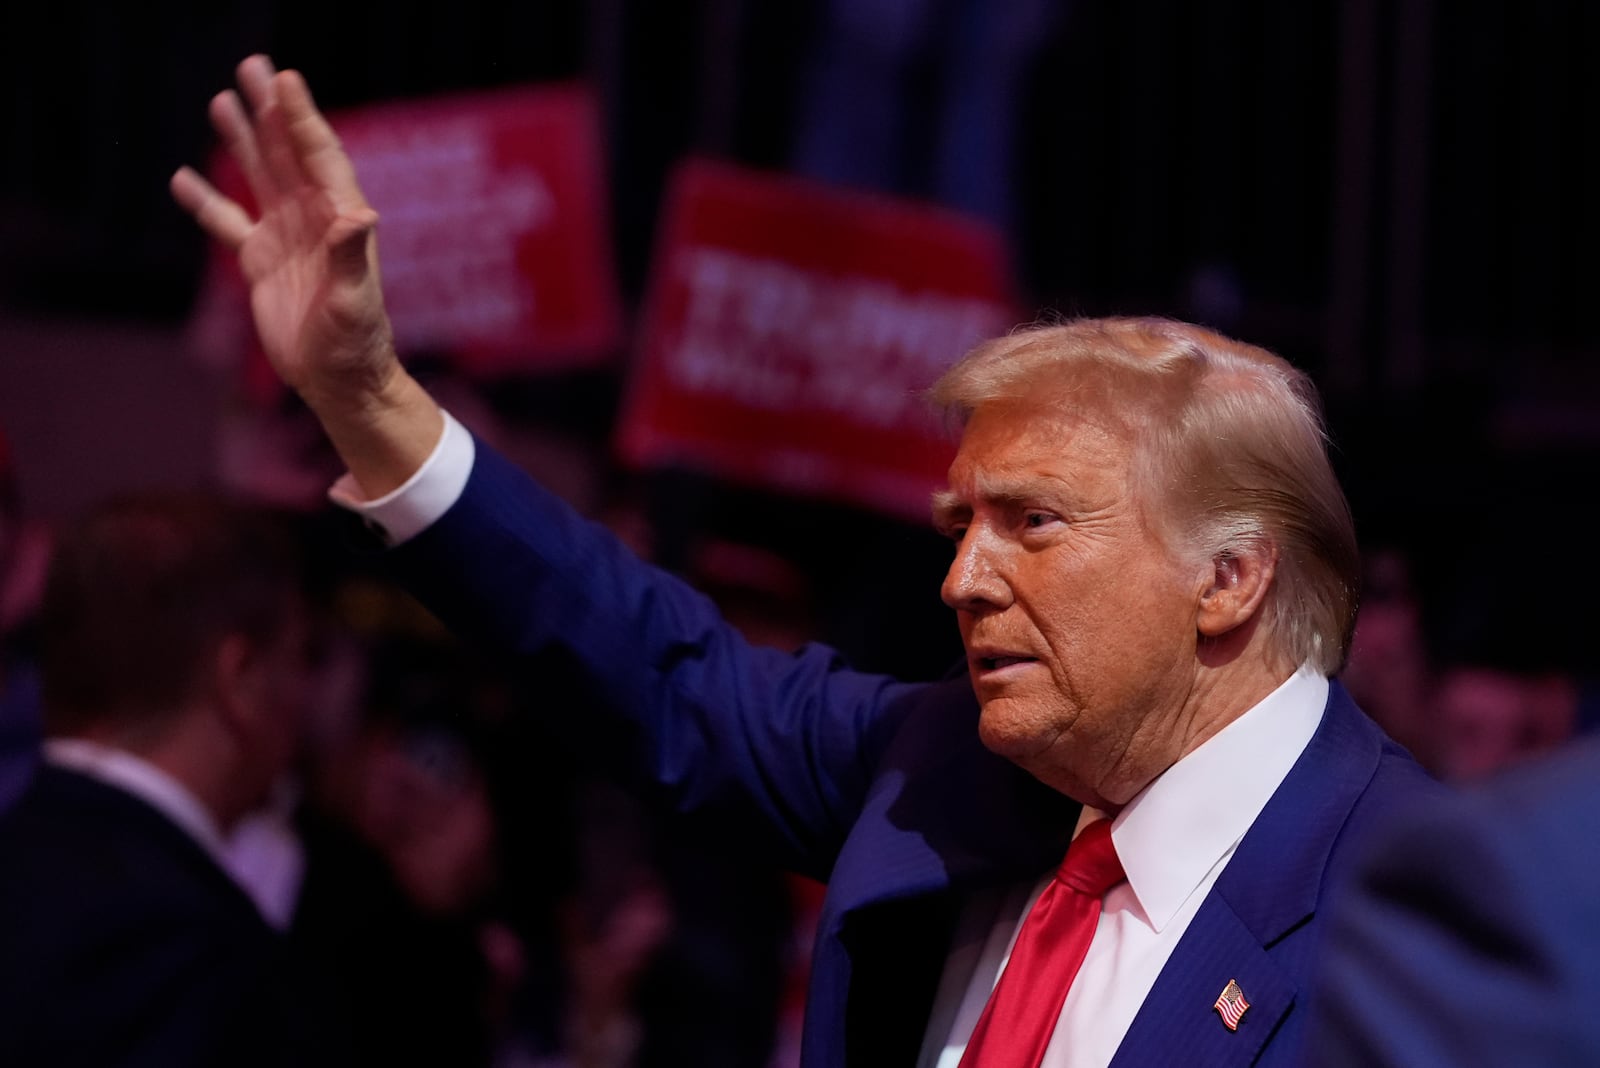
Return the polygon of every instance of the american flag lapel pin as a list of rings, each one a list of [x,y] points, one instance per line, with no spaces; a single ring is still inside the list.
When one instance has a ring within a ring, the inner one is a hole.
[[[1212,1007],[1217,1011],[1226,1027],[1231,1031],[1236,1031],[1241,1019],[1250,1006],[1236,979],[1231,979]]]

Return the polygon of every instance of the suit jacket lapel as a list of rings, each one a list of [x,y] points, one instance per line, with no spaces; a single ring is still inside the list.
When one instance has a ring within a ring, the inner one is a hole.
[[[1174,1061],[1200,1068],[1252,1065],[1299,997],[1297,977],[1272,955],[1272,947],[1311,918],[1318,904],[1330,852],[1353,807],[1377,768],[1382,738],[1367,724],[1343,688],[1334,682],[1322,722],[1310,743],[1242,841],[1146,998],[1111,1066],[1127,1068]],[[1228,1029],[1213,1006],[1230,980],[1236,980],[1250,1006],[1234,1032]]]
[[[1147,1065],[1180,1063],[1190,1068],[1220,1068],[1252,1064],[1296,1000],[1296,984],[1271,957],[1227,903],[1213,893],[1195,916],[1180,945],[1158,978],[1112,1062],[1112,1068],[1140,1068]],[[1239,1020],[1237,1031],[1230,1031],[1213,1005],[1231,980],[1237,983],[1249,1006]]]

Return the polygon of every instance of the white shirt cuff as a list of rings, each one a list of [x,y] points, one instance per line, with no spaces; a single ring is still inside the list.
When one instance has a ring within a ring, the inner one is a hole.
[[[374,500],[364,500],[353,477],[346,473],[329,490],[330,501],[359,515],[367,527],[388,546],[400,545],[421,532],[444,515],[461,495],[471,471],[476,456],[473,436],[447,412],[443,412],[444,427],[439,440],[425,462],[401,486]]]

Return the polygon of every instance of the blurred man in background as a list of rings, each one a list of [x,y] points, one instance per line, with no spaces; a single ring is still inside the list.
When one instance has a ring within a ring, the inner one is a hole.
[[[65,533],[51,567],[40,617],[45,733],[43,763],[27,791],[0,823],[0,1001],[0,1063],[23,1065],[277,1065],[337,1062],[337,1050],[296,1007],[301,992],[278,937],[225,867],[225,837],[241,816],[262,802],[295,751],[305,694],[308,623],[294,551],[278,529],[259,514],[204,497],[146,496],[108,504]]]

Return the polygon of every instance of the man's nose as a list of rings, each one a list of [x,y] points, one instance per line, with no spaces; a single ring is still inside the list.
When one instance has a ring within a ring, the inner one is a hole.
[[[1011,598],[1009,587],[997,566],[999,558],[991,536],[974,524],[957,545],[957,550],[941,588],[941,597],[947,605],[959,611],[983,611],[1007,607]]]

